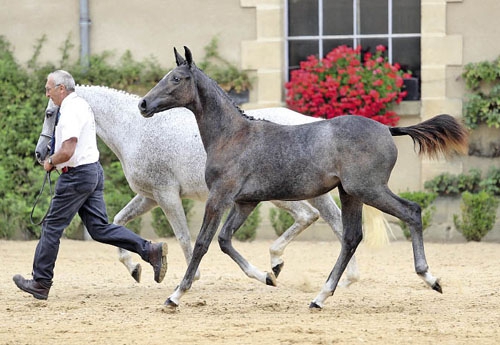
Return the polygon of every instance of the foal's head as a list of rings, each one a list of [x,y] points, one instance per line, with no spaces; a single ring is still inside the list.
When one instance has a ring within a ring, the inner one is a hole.
[[[185,47],[185,60],[174,47],[175,56],[177,67],[164,76],[155,87],[152,88],[140,101],[138,106],[141,113],[144,117],[151,117],[156,113],[176,107],[187,107],[191,111],[197,100],[197,90],[194,75],[196,71],[196,67],[192,59],[192,55],[189,48]]]

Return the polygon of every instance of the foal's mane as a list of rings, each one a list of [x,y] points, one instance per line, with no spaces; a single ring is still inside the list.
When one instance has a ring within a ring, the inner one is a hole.
[[[208,82],[212,84],[213,88],[217,91],[218,95],[219,95],[230,102],[238,111],[241,116],[251,121],[264,121],[269,122],[269,121],[262,119],[258,119],[252,116],[246,114],[235,102],[228,94],[228,93],[219,86],[217,82],[210,77],[202,70],[195,65],[193,63],[193,65],[197,71],[201,72],[202,75],[207,79],[208,79]]]

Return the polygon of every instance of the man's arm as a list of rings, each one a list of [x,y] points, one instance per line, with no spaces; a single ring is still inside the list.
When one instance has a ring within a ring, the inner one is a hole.
[[[56,165],[68,161],[72,157],[75,151],[77,143],[77,137],[73,137],[63,142],[61,148],[48,158],[44,162],[44,170],[48,172],[53,170]],[[51,162],[50,164],[49,159]]]

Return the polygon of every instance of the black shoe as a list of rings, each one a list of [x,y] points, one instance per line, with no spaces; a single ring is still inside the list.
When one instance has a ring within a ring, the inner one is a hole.
[[[149,255],[149,263],[153,266],[154,272],[154,280],[158,283],[162,282],[166,273],[167,269],[167,258],[168,248],[167,243],[159,243],[151,244],[151,249]]]
[[[33,295],[34,298],[42,300],[47,300],[50,288],[51,287],[45,287],[36,281],[34,280],[30,280],[26,279],[18,274],[13,277],[13,279],[17,287],[22,290]]]

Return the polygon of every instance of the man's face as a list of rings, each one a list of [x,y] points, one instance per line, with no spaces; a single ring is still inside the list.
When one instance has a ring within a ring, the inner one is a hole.
[[[47,97],[51,99],[57,106],[60,106],[62,102],[66,95],[65,89],[63,85],[56,85],[54,81],[50,76],[47,80],[45,87],[45,92]]]

